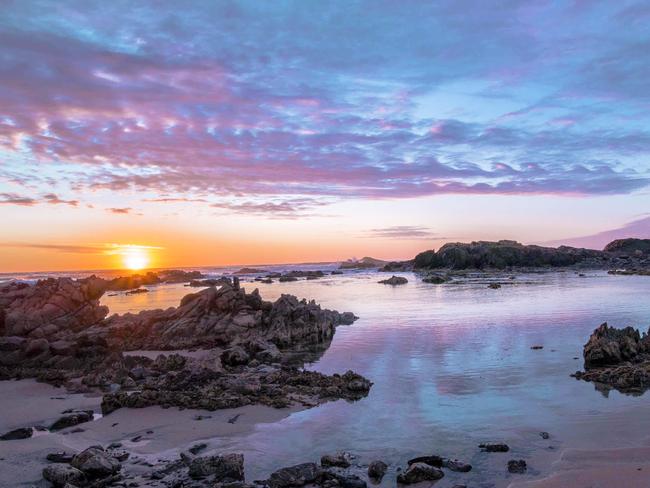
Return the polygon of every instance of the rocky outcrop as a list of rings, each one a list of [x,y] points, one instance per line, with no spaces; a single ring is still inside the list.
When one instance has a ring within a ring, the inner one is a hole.
[[[408,279],[404,278],[405,277],[400,277],[393,275],[392,277],[384,280],[381,280],[377,283],[391,285],[393,286],[400,285],[408,283]]]
[[[29,427],[25,428],[21,428],[15,429],[4,434],[0,436],[0,440],[5,441],[13,440],[26,439],[32,437],[33,433],[33,428]]]
[[[583,349],[584,365],[585,371],[576,372],[573,376],[579,379],[595,382],[605,388],[613,388],[625,393],[642,393],[650,387],[650,337],[646,334],[641,335],[638,330],[631,327],[619,329],[609,327],[607,323],[603,323],[592,334]]]
[[[350,324],[357,318],[352,314],[323,309],[313,301],[299,300],[294,296],[284,295],[274,302],[263,301],[257,290],[248,294],[235,280],[185,296],[177,308],[105,317],[108,310],[97,301],[105,289],[105,281],[93,277],[77,281],[67,279],[45,280],[32,286],[13,284],[0,290],[0,302],[4,315],[4,331],[13,335],[0,336],[0,379],[33,377],[57,385],[67,385],[76,391],[120,387],[118,392],[105,395],[103,404],[105,413],[117,408],[156,405],[214,409],[254,404],[261,404],[284,407],[294,404],[309,406],[337,398],[355,400],[367,395],[371,382],[351,372],[329,376],[279,365],[289,361],[300,363],[302,355],[322,352],[329,344],[338,325]],[[123,356],[122,351],[137,349],[168,350],[186,348],[219,349],[216,361],[210,366],[173,354],[153,360],[140,356]],[[52,425],[52,431],[92,420],[92,412],[71,412]]]
[[[388,465],[384,462],[380,460],[377,460],[370,462],[367,472],[370,479],[376,483],[380,483],[385,475],[388,468]]]
[[[353,259],[340,263],[339,269],[363,269],[380,268],[389,263],[386,261],[370,257],[364,257],[357,260]]]
[[[413,270],[413,259],[408,261],[395,261],[389,262],[379,269],[379,271],[386,272],[407,272]]]
[[[518,460],[508,460],[507,466],[508,472],[515,474],[524,474],[527,470],[527,464],[525,460],[520,459]]]
[[[147,378],[141,385],[140,390],[131,392],[124,391],[104,395],[102,403],[102,413],[108,414],[119,408],[140,408],[156,405],[212,410],[258,404],[281,408],[296,404],[310,406],[336,399],[359,400],[367,395],[372,383],[363,377],[350,371],[342,375],[335,374],[330,376],[315,372],[286,367],[263,367],[247,369],[230,373],[204,369],[192,370],[185,368],[179,371]]]
[[[212,287],[184,297],[179,307],[166,310],[145,311],[138,313],[110,317],[101,328],[109,345],[129,349],[160,349],[164,350],[197,347],[225,347],[233,343],[259,339],[272,343],[281,348],[309,348],[325,343],[332,338],[336,326],[349,323],[355,317],[322,308],[313,301],[299,300],[294,296],[282,295],[275,303],[264,301],[256,290],[249,294],[240,288],[225,284],[218,289]]]
[[[607,323],[603,323],[594,331],[585,345],[583,351],[585,369],[591,369],[596,367],[616,365],[626,361],[633,361],[641,354],[648,352],[650,349],[650,339],[645,336],[642,338],[638,330],[631,327],[627,327],[623,329],[610,328]]]
[[[234,274],[239,274],[237,275],[244,274],[263,274],[268,273],[268,271],[264,269],[254,268],[248,267],[244,267],[235,272]]]
[[[627,238],[623,239],[617,239],[607,244],[604,249],[604,252],[630,254],[635,254],[637,253],[650,255],[650,239]]]
[[[79,282],[69,278],[48,279],[38,281],[35,285],[15,282],[0,288],[0,335],[26,337],[30,339],[47,339],[58,338],[70,332],[78,332],[102,321],[108,313],[108,308],[99,304],[99,299],[105,291],[103,280],[90,278]]]
[[[397,476],[397,482],[403,484],[414,484],[429,481],[436,481],[444,477],[444,472],[440,469],[425,463],[413,463],[408,466],[408,468]]]
[[[595,260],[604,258],[603,253],[598,251],[562,246],[558,248],[553,248],[531,245],[523,245],[515,241],[504,240],[496,242],[480,241],[468,243],[448,243],[441,247],[437,252],[433,250],[423,252],[414,257],[414,269],[436,269],[440,268],[461,269],[503,269],[517,267],[527,267],[531,268],[546,267],[560,267],[573,265],[590,259]]]

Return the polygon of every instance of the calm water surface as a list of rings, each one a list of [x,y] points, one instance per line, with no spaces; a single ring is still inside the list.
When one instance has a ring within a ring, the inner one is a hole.
[[[410,283],[396,288],[375,283],[384,275],[364,272],[307,281],[267,285],[243,283],[248,288],[259,287],[264,299],[275,300],[282,292],[315,299],[325,307],[354,312],[361,318],[351,326],[339,327],[329,350],[309,368],[327,373],[343,372],[350,368],[375,382],[368,397],[358,402],[337,401],[294,414],[275,424],[261,424],[248,436],[220,439],[224,448],[245,452],[248,479],[264,477],[280,466],[316,460],[325,452],[342,449],[358,454],[360,462],[384,458],[394,469],[411,457],[431,453],[463,459],[475,466],[471,474],[448,474],[436,487],[450,486],[462,480],[472,486],[504,486],[522,476],[506,474],[507,460],[521,457],[529,462],[529,479],[546,473],[565,447],[622,447],[649,444],[650,396],[632,397],[613,392],[606,397],[591,385],[568,376],[582,367],[582,347],[592,330],[605,321],[615,326],[632,325],[646,330],[650,324],[650,277],[614,276],[594,271],[581,278],[573,272],[524,275],[498,290],[488,289],[483,281],[460,284],[432,285],[420,282],[413,274],[404,273]],[[143,295],[107,297],[104,301],[115,313],[146,308],[174,306],[189,289],[179,285],[165,285]],[[512,448],[508,454],[478,453],[477,444],[484,441],[506,441]],[[542,440],[539,431],[549,431],[551,440]],[[394,474],[386,476],[385,486],[393,485]],[[530,350],[532,345],[543,345],[543,350]]]

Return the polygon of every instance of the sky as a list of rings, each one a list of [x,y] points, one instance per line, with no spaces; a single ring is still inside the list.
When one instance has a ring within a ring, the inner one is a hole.
[[[526,243],[569,244],[600,248],[613,237],[650,237],[650,4],[642,1],[333,1],[204,1],[171,2],[0,0],[0,255],[0,271],[118,268],[138,248],[155,267],[328,261],[367,256],[403,260],[449,241],[514,239]]]

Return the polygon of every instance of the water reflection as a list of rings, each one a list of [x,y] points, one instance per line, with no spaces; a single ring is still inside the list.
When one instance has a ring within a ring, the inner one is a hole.
[[[359,273],[291,283],[243,284],[248,288],[258,287],[265,299],[273,300],[284,292],[315,299],[325,307],[354,312],[361,318],[352,326],[339,328],[329,349],[308,368],[330,373],[353,369],[375,382],[368,397],[356,403],[339,401],[294,414],[277,424],[261,425],[247,437],[222,439],[223,447],[244,451],[251,479],[262,477],[279,466],[319,459],[324,452],[345,448],[361,456],[361,460],[381,459],[402,464],[410,457],[433,453],[460,458],[476,466],[470,474],[449,474],[439,486],[451,486],[455,480],[473,486],[506,486],[510,478],[503,467],[509,458],[527,458],[531,467],[528,477],[545,470],[563,446],[594,446],[595,432],[606,432],[609,446],[639,444],[644,441],[650,410],[646,397],[625,396],[612,391],[606,399],[590,384],[569,377],[581,366],[582,346],[593,329],[606,320],[614,326],[634,325],[643,328],[650,325],[650,278],[592,273],[586,279],[571,273],[538,274],[518,277],[514,285],[491,291],[483,283],[429,285],[404,272],[410,283],[396,288],[377,284],[378,274]],[[146,295],[109,297],[104,301],[114,312],[176,305],[189,288],[173,285],[158,287]],[[504,439],[513,449],[508,455],[487,455],[476,451],[478,442]],[[621,428],[633,414],[639,429]],[[539,431],[551,432],[551,440],[540,439]],[[392,485],[395,476],[388,475],[385,485]],[[530,350],[532,345],[544,345],[542,350]]]

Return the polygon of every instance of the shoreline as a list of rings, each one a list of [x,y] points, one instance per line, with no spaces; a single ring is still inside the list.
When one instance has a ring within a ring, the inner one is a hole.
[[[231,437],[245,435],[254,431],[259,424],[278,422],[294,413],[306,409],[296,406],[280,409],[259,405],[251,405],[242,407],[212,411],[193,409],[163,408],[155,406],[136,409],[123,408],[105,416],[57,432],[39,433],[28,439],[5,441],[0,441],[0,486],[49,486],[42,478],[42,469],[50,464],[46,459],[47,454],[58,451],[77,452],[97,444],[104,445],[120,442],[133,458],[137,457],[147,462],[155,462],[161,459],[175,459],[194,444],[206,442],[205,452],[219,448],[217,444]],[[88,396],[76,393],[67,393],[64,388],[57,388],[31,379],[0,381],[0,395],[3,414],[0,418],[0,433],[29,425],[48,425],[61,416],[61,412],[68,409],[93,409],[96,413],[100,412],[101,396]],[[143,437],[134,442],[139,435]]]

